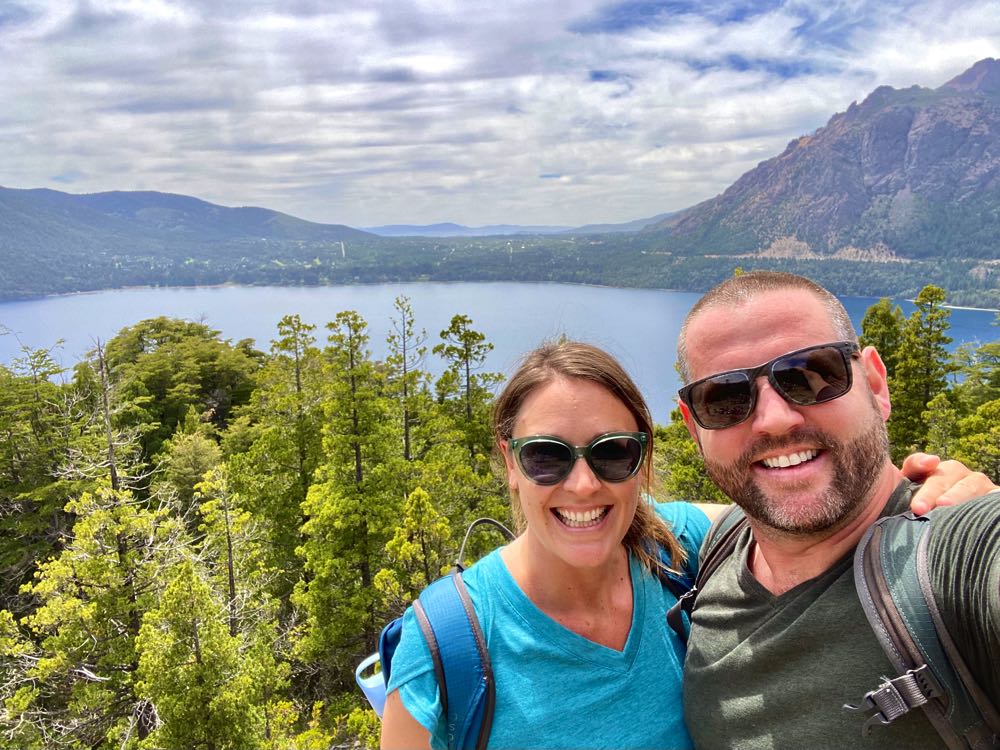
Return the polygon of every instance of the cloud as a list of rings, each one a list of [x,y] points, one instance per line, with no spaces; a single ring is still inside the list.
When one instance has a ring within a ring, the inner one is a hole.
[[[627,220],[679,209],[717,194],[755,163],[779,153],[790,139],[815,129],[880,84],[938,86],[982,57],[1000,55],[1000,3],[978,0],[960,5],[938,0],[916,2],[676,0],[609,3],[598,0],[515,0],[500,4],[471,0],[397,0],[342,8],[317,0],[82,0],[74,4],[16,1],[0,9],[0,98],[0,151],[8,185],[20,187],[67,187],[82,191],[150,189],[184,193],[227,205],[262,205],[314,220],[361,226],[452,221],[473,225],[500,223],[569,224]]]

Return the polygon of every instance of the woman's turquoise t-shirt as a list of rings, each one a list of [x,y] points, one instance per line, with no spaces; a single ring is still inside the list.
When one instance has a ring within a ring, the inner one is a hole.
[[[692,744],[683,721],[681,686],[684,647],[665,623],[665,613],[677,599],[633,558],[629,558],[633,592],[633,619],[626,645],[621,653],[578,636],[541,612],[518,587],[496,550],[462,573],[488,644],[496,685],[496,706],[489,743],[490,748],[690,748]],[[431,747],[443,750],[446,744],[437,684],[429,651],[410,607],[404,616],[401,640],[393,658],[389,691],[400,689],[404,706],[431,734]],[[703,513],[687,503],[668,503],[655,506],[688,550],[693,570],[699,547],[709,524]]]

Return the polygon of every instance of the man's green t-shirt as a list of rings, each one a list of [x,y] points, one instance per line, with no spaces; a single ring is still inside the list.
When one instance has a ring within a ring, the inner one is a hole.
[[[845,710],[844,704],[861,704],[863,695],[895,672],[875,637],[857,598],[852,569],[853,551],[820,576],[775,597],[756,581],[746,565],[751,542],[749,529],[743,533],[733,554],[714,574],[700,595],[693,618],[684,678],[684,703],[688,726],[697,748],[732,748],[740,750],[839,748],[941,748],[945,744],[921,711],[916,710],[886,727],[876,727],[866,739],[860,732],[868,714]],[[936,598],[950,631],[981,687],[1000,706],[1000,494],[959,506],[939,509],[934,514],[928,562]],[[884,514],[907,510],[911,491],[905,481],[888,501]]]

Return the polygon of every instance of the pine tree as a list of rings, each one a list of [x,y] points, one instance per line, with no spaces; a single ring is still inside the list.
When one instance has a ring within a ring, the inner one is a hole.
[[[960,406],[962,413],[966,415],[970,414],[983,404],[1000,398],[1000,341],[993,341],[979,346],[963,345],[957,351],[954,358],[959,376],[959,381],[953,387],[956,401]]]
[[[278,326],[279,339],[272,341],[270,356],[257,374],[257,386],[247,405],[240,409],[236,432],[245,444],[237,447],[233,429],[222,445],[230,452],[228,481],[258,519],[270,541],[267,547],[269,566],[281,574],[274,581],[274,594],[283,601],[287,600],[295,584],[301,577],[301,560],[294,551],[302,543],[301,528],[306,519],[304,506],[317,466],[321,463],[324,390],[327,386],[321,352],[315,345],[314,326],[303,323],[297,315],[283,317]]]
[[[401,521],[392,538],[386,545],[388,567],[382,569],[375,577],[375,585],[385,598],[387,609],[400,613],[427,585],[445,572],[451,561],[449,554],[452,550],[451,525],[435,506],[429,494],[418,486],[407,498]]]
[[[915,449],[920,449],[926,444],[928,428],[924,415],[932,398],[946,388],[948,374],[953,369],[945,346],[952,341],[947,335],[949,312],[944,306],[945,291],[931,284],[923,288],[915,301],[916,309],[905,323],[899,349],[895,376],[889,383],[892,402],[892,412],[888,427],[894,459],[898,460]]]
[[[415,422],[419,421],[421,411],[427,408],[427,374],[422,368],[427,349],[424,343],[427,337],[425,329],[417,330],[411,303],[409,298],[401,296],[395,299],[394,306],[397,314],[392,321],[393,332],[386,338],[390,353],[385,362],[388,368],[388,390],[398,402],[403,436],[403,458],[409,462],[413,457],[411,430]]]
[[[348,688],[351,665],[375,649],[377,636],[386,618],[372,581],[384,562],[384,547],[397,524],[405,495],[403,459],[399,450],[401,432],[384,392],[383,373],[372,359],[368,346],[367,323],[355,311],[340,312],[328,327],[330,345],[326,352],[330,382],[326,401],[323,437],[325,460],[317,470],[317,481],[311,486],[304,507],[308,519],[303,527],[304,541],[299,551],[304,560],[305,578],[297,584],[293,600],[306,615],[298,652],[304,660],[314,664],[319,682],[317,697]]]
[[[472,328],[472,320],[466,315],[454,315],[449,326],[439,334],[443,342],[434,346],[433,353],[444,358],[448,366],[436,384],[439,401],[456,406],[452,413],[456,422],[464,433],[470,464],[475,471],[480,471],[490,451],[491,441],[489,431],[488,411],[492,398],[492,390],[502,379],[498,374],[479,372],[494,344],[486,341],[484,334]]]
[[[158,724],[144,745],[167,750],[234,750],[258,748],[263,743],[264,723],[252,677],[244,667],[240,652],[241,638],[228,631],[226,609],[213,596],[212,587],[198,574],[191,560],[184,560],[171,571],[170,579],[156,606],[144,616],[136,645],[138,656],[138,689],[155,707]]]
[[[879,302],[868,308],[861,322],[861,333],[859,340],[861,347],[874,346],[880,355],[890,378],[895,377],[896,366],[906,321],[901,309],[887,298],[882,298]]]
[[[943,459],[951,458],[954,443],[957,437],[959,416],[958,412],[953,406],[950,394],[942,392],[932,398],[922,416],[927,426],[926,451],[939,455]]]
[[[23,655],[12,668],[13,680],[20,685],[13,717],[25,747],[66,748],[86,747],[99,748],[134,747],[156,727],[155,711],[136,689],[138,661],[135,645],[143,615],[157,605],[165,576],[175,561],[182,529],[162,510],[149,510],[129,493],[105,487],[69,503],[66,511],[77,515],[73,538],[59,556],[41,565],[28,591],[38,601],[38,608],[19,623],[35,645],[33,653]],[[32,737],[42,738],[41,745],[33,745]]]
[[[15,358],[10,368],[0,366],[0,607],[23,615],[29,604],[19,588],[29,580],[39,562],[57,551],[61,538],[71,526],[72,517],[63,512],[66,501],[79,490],[73,483],[58,481],[59,469],[72,438],[73,424],[66,407],[67,388],[54,380],[64,372],[53,359],[51,350],[24,350],[21,357]]]

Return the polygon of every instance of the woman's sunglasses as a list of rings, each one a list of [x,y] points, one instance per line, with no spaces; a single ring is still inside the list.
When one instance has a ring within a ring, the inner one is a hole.
[[[722,429],[736,425],[748,419],[755,407],[757,395],[756,379],[765,374],[771,386],[789,403],[805,406],[826,402],[841,397],[851,389],[853,380],[850,358],[860,350],[854,342],[836,342],[806,348],[785,354],[759,366],[720,373],[688,384],[679,390],[679,397],[688,407],[696,422],[704,429]]]
[[[542,435],[517,438],[509,441],[509,446],[523,475],[532,482],[541,485],[554,485],[565,479],[570,473],[577,459],[584,458],[596,476],[604,481],[616,483],[625,481],[635,475],[643,463],[649,435],[639,432],[611,432],[599,436],[584,446],[575,446],[557,437]]]

